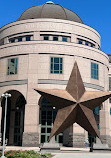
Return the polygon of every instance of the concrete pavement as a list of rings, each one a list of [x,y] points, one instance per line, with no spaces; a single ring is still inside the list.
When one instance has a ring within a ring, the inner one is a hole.
[[[111,153],[59,153],[57,154],[52,158],[111,158]]]

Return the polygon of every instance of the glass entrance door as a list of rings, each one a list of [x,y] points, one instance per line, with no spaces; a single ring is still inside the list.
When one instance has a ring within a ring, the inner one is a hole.
[[[15,116],[15,120],[14,133],[14,145],[17,146],[22,146],[22,139],[24,128],[24,116],[25,106],[26,102],[23,96],[21,95],[20,95],[16,102]]]
[[[51,130],[53,126],[54,121],[57,113],[57,110],[52,108],[54,107],[52,106],[51,105],[47,100],[43,98],[42,100],[41,111],[41,143],[47,142],[51,132]],[[61,143],[63,142],[63,135],[62,133],[56,136],[56,142]]]

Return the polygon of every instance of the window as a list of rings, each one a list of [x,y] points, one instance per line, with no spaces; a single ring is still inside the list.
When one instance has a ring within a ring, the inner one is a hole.
[[[82,40],[79,39],[78,42],[78,44],[82,44]]]
[[[26,41],[30,41],[31,40],[31,36],[26,36]]]
[[[44,40],[49,40],[49,36],[44,36]]]
[[[65,42],[67,42],[67,37],[62,37],[62,41]]]
[[[63,73],[63,58],[55,57],[51,57],[51,62],[50,73],[61,74]]]
[[[97,107],[93,110],[93,112],[95,115],[99,115],[99,106]]]
[[[11,58],[13,59],[8,59],[8,68],[7,75],[12,75],[17,74],[18,60],[18,58]]]
[[[58,41],[58,37],[57,36],[53,36],[53,41]]]
[[[88,41],[85,41],[85,45],[89,46],[87,45],[89,45]]]
[[[98,74],[98,64],[94,63],[91,62],[91,78],[93,79],[97,79],[98,80],[99,79]]]
[[[14,37],[12,40],[11,38],[9,42],[11,43],[14,43],[15,41]]]
[[[18,42],[21,42],[22,41],[22,37],[18,37]]]
[[[91,45],[91,47],[94,47],[95,46],[92,42]]]

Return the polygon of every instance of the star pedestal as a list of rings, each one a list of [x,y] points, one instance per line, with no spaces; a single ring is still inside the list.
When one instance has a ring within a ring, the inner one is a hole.
[[[40,89],[38,88],[34,90],[36,91],[52,104],[58,111],[54,123],[49,139],[49,141],[50,141],[52,137],[57,135],[59,134],[69,127],[75,123],[76,123],[86,130],[87,131],[92,135],[101,139],[100,135],[95,118],[93,112],[94,109],[99,106],[106,100],[111,97],[111,93],[110,92],[98,91],[86,91],[80,74],[79,69],[77,65],[77,62],[75,62],[74,66],[72,71],[67,85],[65,90],[57,89]]]
[[[50,141],[46,143],[44,143],[40,150],[42,150],[40,151],[44,153],[49,152],[56,152],[60,151],[60,147],[58,142],[57,144],[55,141],[55,137],[56,136],[52,137]]]
[[[110,150],[109,146],[107,145],[109,144],[102,144],[100,140],[101,139],[96,138],[96,143],[94,143],[93,148],[94,151],[103,150]]]

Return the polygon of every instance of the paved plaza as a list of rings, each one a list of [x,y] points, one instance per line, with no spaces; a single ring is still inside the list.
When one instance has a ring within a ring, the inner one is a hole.
[[[52,158],[111,158],[111,153],[59,153],[57,154]]]

